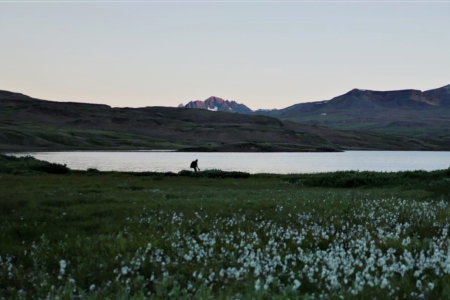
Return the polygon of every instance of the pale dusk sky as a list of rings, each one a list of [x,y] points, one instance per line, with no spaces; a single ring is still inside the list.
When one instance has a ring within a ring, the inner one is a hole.
[[[209,2],[101,2],[67,3],[0,1],[0,89],[23,93],[33,97],[50,100],[101,103],[117,107],[174,106],[194,100],[203,100],[212,95],[246,104],[252,109],[283,108],[297,103],[331,99],[354,88],[377,90],[415,89],[426,90],[450,84],[450,2],[390,3],[332,2],[320,3],[254,2],[213,3]]]

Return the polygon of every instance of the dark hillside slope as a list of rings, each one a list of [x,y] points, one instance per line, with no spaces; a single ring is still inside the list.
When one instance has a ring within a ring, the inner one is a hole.
[[[446,107],[450,106],[450,85],[449,85],[436,89],[429,90],[424,92],[424,95],[428,98],[438,103],[442,106],[446,106]]]
[[[345,94],[326,101],[303,103],[298,104],[279,110],[257,112],[260,114],[297,122],[313,124],[322,124],[337,129],[349,129],[366,130],[397,135],[404,135],[421,138],[433,138],[445,143],[450,142],[450,135],[448,131],[450,127],[450,85],[441,88],[422,92],[418,90],[376,91],[354,89]]]
[[[112,108],[106,105],[48,101],[36,99],[20,94],[0,91],[0,150],[18,150],[39,149],[46,150],[81,149],[180,149],[196,147],[203,151],[335,151],[341,149],[429,150],[442,150],[446,147],[431,141],[426,142],[417,139],[396,137],[384,138],[383,134],[371,135],[361,132],[332,130],[328,128],[292,123],[285,123],[275,118],[258,115],[248,115],[183,108],[154,107],[138,108]]]

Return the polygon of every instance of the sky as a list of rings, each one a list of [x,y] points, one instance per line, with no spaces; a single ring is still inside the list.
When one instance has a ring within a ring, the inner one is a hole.
[[[424,90],[436,88],[450,84],[450,2],[321,2],[228,2],[131,2],[36,2],[0,1],[0,90],[19,92],[40,99],[108,104],[117,107],[171,106],[215,96],[245,104],[252,109],[283,108],[297,103],[326,100],[345,93],[354,88],[377,90],[419,89]]]

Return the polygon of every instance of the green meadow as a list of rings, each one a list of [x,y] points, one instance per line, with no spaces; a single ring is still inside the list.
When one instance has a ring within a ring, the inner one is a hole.
[[[207,170],[202,172],[158,173],[151,172],[139,173],[101,172],[94,169],[74,171],[64,166],[35,160],[30,157],[18,158],[0,155],[0,299],[450,299],[450,242],[448,235],[450,216],[450,169],[429,172],[421,171],[389,173],[371,172],[346,172],[282,175]]]

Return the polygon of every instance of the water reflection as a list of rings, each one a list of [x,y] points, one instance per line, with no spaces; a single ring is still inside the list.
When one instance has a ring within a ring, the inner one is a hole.
[[[46,152],[22,153],[14,155],[31,155],[39,159],[51,162],[65,164],[72,169],[82,169],[95,168],[102,171],[142,171],[177,172],[188,169],[192,160],[199,159],[199,166],[202,170],[209,169],[218,169],[230,171],[242,171],[252,173],[277,173],[281,174],[296,173],[311,173],[344,170],[394,171],[407,170],[428,170],[445,169],[450,167],[450,152],[398,151],[351,151],[336,153],[189,153],[167,152],[148,152],[138,151],[136,152]]]

